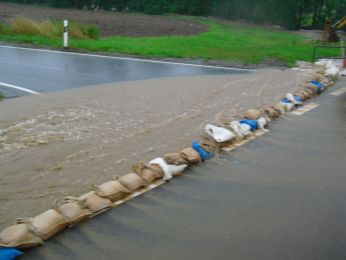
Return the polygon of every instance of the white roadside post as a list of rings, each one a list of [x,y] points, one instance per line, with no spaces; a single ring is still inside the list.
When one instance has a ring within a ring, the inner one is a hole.
[[[65,49],[68,48],[68,21],[66,20],[64,20],[64,27],[63,42],[63,46]]]

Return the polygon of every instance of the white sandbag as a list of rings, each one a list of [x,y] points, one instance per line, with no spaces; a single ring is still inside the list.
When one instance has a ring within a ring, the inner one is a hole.
[[[65,217],[54,209],[49,209],[43,213],[33,218],[23,219],[18,219],[17,222],[18,224],[23,223],[27,224],[32,231],[38,236],[44,240],[48,239],[66,227],[69,223]]]
[[[182,174],[184,170],[189,166],[185,164],[186,165],[176,165],[172,164],[167,166],[169,167],[169,168],[173,176],[177,176]]]
[[[29,228],[27,224],[17,224],[6,228],[0,233],[0,247],[15,247],[19,249],[23,249],[41,245],[43,244],[43,240],[39,237],[34,234]]]
[[[91,191],[87,193],[82,195],[79,197],[77,198],[81,201],[86,205],[90,212],[95,213],[96,213],[105,209],[110,208],[112,204],[111,200],[107,199],[108,198],[103,198],[97,195],[95,191]]]
[[[114,176],[114,180],[108,181],[100,185],[94,185],[93,188],[98,196],[106,198],[112,201],[113,202],[115,202],[124,198],[131,193],[131,191],[124,187],[119,181],[117,176]]]
[[[132,192],[138,190],[138,189],[146,186],[147,184],[145,180],[139,175],[135,173],[129,173],[119,178],[119,182],[125,187]]]
[[[252,134],[251,129],[251,127],[247,124],[242,124],[238,122],[240,121],[233,121],[230,123],[230,127],[232,130],[237,136],[237,137],[241,139],[247,136]]]
[[[63,201],[56,201],[54,207],[57,211],[63,215],[68,221],[70,225],[73,225],[83,220],[89,216],[92,215],[92,212],[88,210],[86,205],[85,205],[83,201],[81,201],[77,198],[69,196],[70,197],[65,197]]]
[[[326,76],[331,76],[331,77],[336,79],[339,78],[340,69],[335,66],[331,66],[333,67],[328,68],[325,73]]]
[[[154,159],[149,162],[149,165],[159,165],[162,169],[164,173],[163,180],[167,181],[173,178],[173,172],[172,174],[171,170],[168,165],[163,158],[159,157]]]
[[[270,121],[270,119],[269,118],[261,117],[257,120],[258,126],[258,128],[262,130],[264,130],[267,125]]]
[[[236,136],[230,130],[223,128],[214,126],[210,124],[207,124],[205,127],[205,132],[210,136],[217,142],[220,143],[229,141],[235,138]]]
[[[286,97],[289,101],[295,105],[301,105],[304,103],[300,101],[298,101],[296,100],[292,93],[288,93],[287,92]]]
[[[280,104],[284,111],[287,112],[292,111],[294,109],[294,105],[293,103],[289,103],[281,102]]]

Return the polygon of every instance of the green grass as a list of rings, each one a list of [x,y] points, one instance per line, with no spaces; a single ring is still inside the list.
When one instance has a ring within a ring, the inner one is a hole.
[[[226,25],[210,20],[202,18],[192,18],[208,25],[209,29],[207,32],[196,35],[188,36],[171,36],[134,38],[130,37],[111,37],[95,39],[78,39],[74,38],[70,39],[70,48],[78,50],[100,52],[119,53],[161,58],[166,57],[195,59],[216,60],[225,61],[236,63],[257,64],[269,60],[275,60],[290,65],[294,65],[297,60],[311,61],[312,55],[312,47],[318,43],[307,39],[294,33],[288,32],[257,28],[249,26],[234,24]],[[51,38],[38,35],[31,35],[0,33],[0,40],[7,42],[17,42],[28,43],[41,46],[47,46],[56,48],[60,48],[62,44],[62,40],[58,38]],[[337,51],[333,50],[321,51],[320,55],[337,55]]]

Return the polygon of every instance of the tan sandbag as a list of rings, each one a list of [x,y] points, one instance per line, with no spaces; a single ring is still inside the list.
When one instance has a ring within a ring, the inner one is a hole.
[[[137,173],[145,180],[148,185],[157,179],[163,178],[164,174],[164,173],[162,169],[159,165],[152,164],[150,165],[143,162],[141,162],[136,165],[133,166],[133,170]]]
[[[112,203],[109,199],[98,196],[95,192],[96,191],[91,191],[87,193],[82,195],[79,197],[77,198],[85,204],[90,212],[95,213],[99,212],[103,210],[111,207]]]
[[[295,92],[294,95],[299,97],[304,101],[306,101],[307,97],[306,96],[303,92]]]
[[[282,109],[280,105],[281,104],[275,104],[270,107],[272,108],[276,111],[278,111],[276,112],[280,115],[279,116],[283,113],[282,110]]]
[[[275,119],[279,117],[280,115],[280,113],[278,111],[271,107],[267,107],[263,109],[264,113],[267,114],[268,117],[272,119]]]
[[[6,228],[0,233],[0,247],[15,247],[19,249],[23,249],[41,245],[43,244],[43,240],[39,237],[34,234],[29,228],[27,224],[17,224]]]
[[[70,225],[73,225],[83,220],[89,216],[92,215],[92,212],[88,210],[86,205],[85,205],[83,201],[78,200],[77,198],[71,197],[65,197],[63,201],[56,201],[55,206],[54,208],[65,217],[68,221]]]
[[[108,181],[100,185],[94,185],[93,187],[97,195],[110,200],[113,202],[115,202],[124,198],[131,193],[131,192],[120,183],[117,176],[115,176],[112,181]]]
[[[183,159],[185,159],[188,163],[189,164],[195,164],[200,162],[201,160],[201,158],[197,151],[196,151],[192,148],[184,148],[180,153]]]
[[[33,218],[23,219],[19,219],[18,218],[17,223],[26,223],[29,227],[34,233],[35,234],[44,240],[48,239],[66,227],[69,223],[65,217],[54,209],[50,209],[45,212]]]
[[[218,152],[218,151],[220,147],[220,143],[218,143],[210,136],[204,132],[200,134],[200,142],[201,146],[205,151],[210,152]]]
[[[119,182],[125,187],[132,192],[133,192],[147,185],[146,181],[139,175],[135,173],[129,173],[119,178]]]
[[[186,164],[188,162],[183,158],[182,157],[180,153],[169,153],[164,156],[164,160],[169,164],[173,164],[178,165]]]
[[[313,97],[313,94],[314,92],[306,89],[301,91],[305,94],[305,96],[309,98]]]
[[[252,120],[256,120],[261,116],[261,112],[255,109],[250,109],[248,110],[247,110],[244,116],[248,119]]]
[[[306,86],[305,84],[305,87],[307,90],[308,91],[313,95],[311,96],[317,96],[318,92],[317,94],[318,90],[317,87],[307,84]]]

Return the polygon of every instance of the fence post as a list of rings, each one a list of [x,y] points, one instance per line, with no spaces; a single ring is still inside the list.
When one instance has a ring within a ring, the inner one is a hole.
[[[65,49],[68,48],[68,20],[64,20],[64,27],[63,42],[63,46]]]

